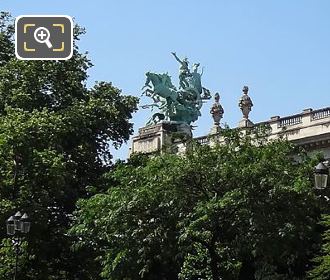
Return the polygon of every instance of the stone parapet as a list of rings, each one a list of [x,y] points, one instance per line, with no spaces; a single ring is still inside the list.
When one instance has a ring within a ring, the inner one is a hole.
[[[144,127],[139,129],[139,134],[132,139],[132,146],[130,150],[130,154],[135,153],[150,153],[161,152],[164,147],[173,145],[173,143],[180,143],[179,139],[184,138],[192,138],[191,130],[191,126],[180,123],[168,122],[161,122],[161,123]]]
[[[330,156],[330,107],[314,110],[309,108],[302,111],[302,113],[284,117],[277,116],[271,117],[270,120],[253,124],[252,126],[255,127],[267,125],[271,128],[270,139],[275,139],[279,137],[283,137],[311,151],[320,151]],[[131,152],[138,152],[149,153],[161,150],[164,145],[173,145],[173,142],[170,137],[171,133],[176,132],[176,128],[166,123],[159,124],[139,129],[139,135],[133,138],[133,142]],[[223,141],[221,131],[213,131],[212,135],[208,135],[195,138],[194,139],[203,145],[214,145]],[[177,140],[174,143],[177,147],[177,151],[184,151],[185,144]],[[248,127],[239,128],[244,132]]]
[[[329,147],[330,151],[330,107],[318,109],[319,110],[306,109],[300,114],[285,117],[273,116],[269,121],[261,122],[254,124],[254,127],[265,125],[269,125],[271,129],[270,139],[274,139],[280,137],[285,137],[286,139],[304,147],[310,150],[314,150],[317,148],[323,148]],[[208,144],[211,142],[208,136],[202,136],[195,139],[202,144]],[[221,142],[221,137],[217,137],[218,141]]]

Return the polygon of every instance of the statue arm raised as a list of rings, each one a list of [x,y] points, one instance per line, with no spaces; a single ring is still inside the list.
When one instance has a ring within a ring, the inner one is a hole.
[[[177,56],[175,52],[172,52],[172,54],[179,63],[182,64],[183,63]]]

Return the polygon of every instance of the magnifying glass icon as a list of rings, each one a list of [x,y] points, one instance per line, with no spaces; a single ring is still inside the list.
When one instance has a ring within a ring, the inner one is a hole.
[[[38,27],[34,32],[34,39],[39,43],[45,43],[49,49],[53,47],[49,39],[50,37],[50,33],[48,29],[44,27]]]

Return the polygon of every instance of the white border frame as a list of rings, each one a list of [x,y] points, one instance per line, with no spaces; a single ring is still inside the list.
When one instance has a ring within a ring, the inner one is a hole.
[[[15,54],[17,59],[22,60],[67,60],[71,58],[73,54],[73,21],[71,16],[65,15],[21,15],[15,18]],[[64,17],[68,19],[70,21],[71,25],[71,51],[69,55],[67,57],[63,58],[24,58],[19,55],[17,51],[17,23],[19,19],[23,18],[24,17]]]

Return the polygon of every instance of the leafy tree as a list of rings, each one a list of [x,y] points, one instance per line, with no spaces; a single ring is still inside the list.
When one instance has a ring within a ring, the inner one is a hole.
[[[304,279],[310,264],[318,234],[315,228],[320,214],[317,199],[311,183],[313,161],[287,141],[281,140],[266,141],[265,135],[256,131],[248,136],[234,130],[223,131],[226,144],[213,147],[191,144],[185,156],[166,154],[149,158],[138,155],[129,159],[127,163],[119,163],[106,177],[109,183],[109,191],[78,202],[78,209],[75,214],[75,223],[70,232],[77,239],[74,248],[77,252],[83,249],[94,250],[95,259],[100,263],[102,278],[107,279],[274,279]],[[296,162],[291,158],[300,152],[300,161]]]
[[[326,229],[326,230],[323,234],[322,255],[318,256],[314,260],[317,265],[310,271],[309,275],[309,279],[318,280],[323,280],[330,279],[330,215],[324,215],[323,218],[322,224]]]
[[[119,89],[106,82],[97,83],[90,89],[86,87],[87,71],[92,65],[85,54],[80,53],[76,43],[84,32],[81,28],[75,26],[75,40],[73,57],[66,61],[20,61],[14,57],[13,29],[12,20],[7,13],[1,13],[0,20],[0,224],[0,238],[3,244],[7,244],[4,225],[6,219],[18,209],[28,213],[32,221],[31,232],[27,238],[26,258],[22,257],[21,273],[28,279],[85,279],[87,276],[94,279],[93,271],[86,271],[84,261],[90,252],[86,251],[76,256],[70,251],[71,239],[66,233],[71,221],[77,199],[89,197],[96,189],[90,186],[98,186],[97,192],[102,190],[102,175],[110,170],[112,156],[110,152],[111,145],[118,147],[127,140],[132,132],[132,124],[129,122],[137,106],[137,101],[135,97],[123,95]],[[11,250],[4,246],[0,251],[0,260],[5,259],[10,263]],[[8,266],[0,266],[0,279],[8,279]]]

